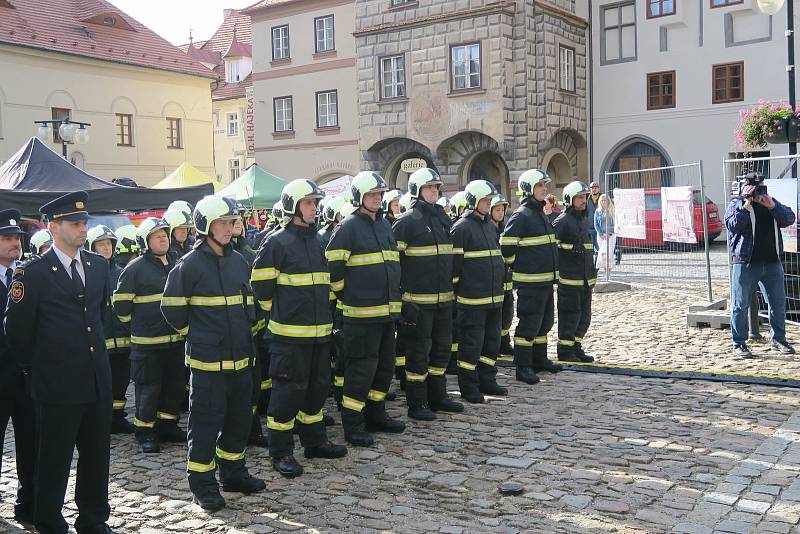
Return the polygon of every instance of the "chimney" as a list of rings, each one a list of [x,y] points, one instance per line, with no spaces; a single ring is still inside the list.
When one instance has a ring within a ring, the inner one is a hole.
[[[231,8],[227,8],[223,10],[223,19],[225,20],[231,16],[235,10]]]

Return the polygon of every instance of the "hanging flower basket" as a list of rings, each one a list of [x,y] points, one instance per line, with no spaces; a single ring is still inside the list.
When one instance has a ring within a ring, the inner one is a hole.
[[[800,135],[800,111],[794,110],[785,102],[775,102],[760,100],[753,108],[740,110],[740,120],[736,130],[737,142],[742,149],[761,148],[766,148],[767,144],[781,144],[791,142],[797,142]]]

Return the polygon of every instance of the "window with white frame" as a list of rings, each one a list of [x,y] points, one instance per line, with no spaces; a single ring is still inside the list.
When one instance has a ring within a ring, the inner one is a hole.
[[[455,91],[469,89],[481,88],[481,50],[480,43],[472,43],[470,44],[451,46],[451,60],[452,66],[451,89]]]
[[[406,95],[405,86],[404,55],[398,55],[396,56],[386,57],[381,59],[381,98],[387,99],[403,97]]]
[[[226,61],[227,68],[228,74],[226,82],[230,83],[237,83],[242,80],[240,80],[240,61],[236,60],[237,61]]]
[[[317,107],[317,128],[335,127],[338,126],[338,98],[337,91],[325,91],[316,93]]]
[[[238,112],[226,112],[227,136],[238,136],[239,131],[239,127]]]
[[[285,132],[293,130],[293,100],[291,96],[286,96],[284,97],[279,97],[274,99],[274,132]]]
[[[272,28],[272,60],[287,59],[290,57],[289,38],[289,25],[285,25]]]
[[[321,52],[330,51],[335,49],[334,36],[334,15],[321,16],[314,19],[315,23],[316,48],[316,52]]]
[[[561,90],[572,92],[575,92],[575,49],[566,46],[559,45],[559,86]]]
[[[229,179],[231,182],[239,178],[241,173],[241,164],[239,158],[228,159]]]
[[[637,55],[635,3],[630,1],[604,7],[601,12],[601,25],[602,29],[601,38],[601,62],[606,63],[615,63],[636,60]]]

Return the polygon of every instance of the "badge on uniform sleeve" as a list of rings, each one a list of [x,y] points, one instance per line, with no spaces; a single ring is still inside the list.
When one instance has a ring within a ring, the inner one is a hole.
[[[15,304],[17,304],[23,300],[25,291],[24,288],[24,283],[21,281],[14,281],[10,287],[9,294],[11,301]]]

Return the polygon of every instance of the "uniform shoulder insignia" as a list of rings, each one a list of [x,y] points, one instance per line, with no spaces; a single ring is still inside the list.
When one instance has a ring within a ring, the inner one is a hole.
[[[24,299],[25,291],[24,284],[21,280],[17,280],[11,283],[9,290],[9,297],[11,301],[15,304],[20,303]]]

